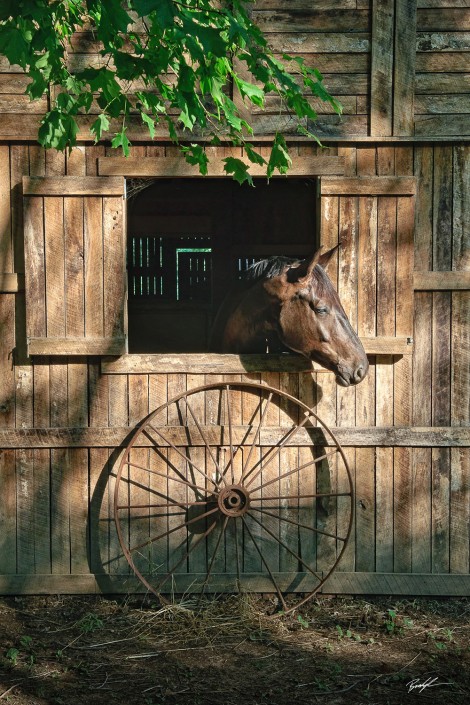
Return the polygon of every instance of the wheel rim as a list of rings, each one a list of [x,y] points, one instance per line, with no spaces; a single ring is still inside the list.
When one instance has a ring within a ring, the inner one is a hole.
[[[151,413],[136,430],[126,448],[117,471],[114,498],[114,516],[120,547],[130,567],[145,588],[165,602],[164,594],[194,592],[269,591],[277,594],[283,612],[288,613],[310,599],[321,587],[337,566],[347,546],[353,519],[353,489],[351,473],[343,450],[332,432],[308,406],[291,395],[266,385],[222,382],[205,385],[180,394]],[[284,597],[286,592],[302,592],[302,598],[289,608]]]

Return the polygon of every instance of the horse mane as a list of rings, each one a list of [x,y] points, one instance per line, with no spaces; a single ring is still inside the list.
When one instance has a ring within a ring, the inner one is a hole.
[[[220,346],[222,336],[226,322],[240,302],[244,294],[248,290],[258,282],[264,279],[270,279],[281,274],[286,268],[300,263],[301,259],[282,256],[272,256],[250,265],[245,271],[241,272],[240,279],[233,284],[218,308],[211,328],[209,346],[209,351],[217,351]]]
[[[287,268],[295,264],[300,264],[300,260],[296,258],[291,258],[283,256],[272,256],[252,264],[242,275],[242,281],[252,282],[253,283],[264,278],[269,279],[279,275]]]

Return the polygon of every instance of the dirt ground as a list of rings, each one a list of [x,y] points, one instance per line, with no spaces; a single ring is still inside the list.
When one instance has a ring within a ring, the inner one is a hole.
[[[162,607],[145,598],[56,596],[47,597],[0,598],[0,700],[13,705],[83,705],[87,703],[123,705],[278,705],[327,703],[333,705],[412,704],[417,701],[468,705],[470,698],[470,599],[435,600],[380,598],[315,598],[288,616],[272,617],[274,598],[249,596],[225,597],[209,601],[197,609],[188,599],[175,606]]]

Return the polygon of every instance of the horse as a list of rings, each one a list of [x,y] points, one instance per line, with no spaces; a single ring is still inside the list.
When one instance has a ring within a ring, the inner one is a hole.
[[[244,354],[270,352],[293,351],[300,354],[334,372],[337,384],[344,387],[359,384],[367,374],[369,364],[362,344],[347,318],[337,293],[324,269],[337,249],[336,247],[323,254],[321,247],[312,257],[302,260],[278,256],[268,258],[252,265],[225,298],[215,318],[211,336],[210,349],[215,352]]]

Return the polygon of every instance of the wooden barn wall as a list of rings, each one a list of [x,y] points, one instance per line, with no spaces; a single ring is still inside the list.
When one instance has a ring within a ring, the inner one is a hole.
[[[345,158],[348,176],[413,175],[419,178],[415,233],[414,353],[402,356],[380,355],[371,358],[370,376],[358,388],[341,389],[328,374],[267,373],[232,377],[192,374],[102,374],[100,358],[26,358],[22,195],[21,184],[23,175],[96,175],[97,159],[109,153],[104,146],[76,148],[69,156],[41,150],[33,144],[0,144],[0,433],[16,432],[16,447],[0,449],[0,593],[128,590],[127,567],[120,558],[112,515],[113,476],[109,473],[120,451],[87,443],[87,430],[130,428],[159,404],[179,392],[208,381],[239,379],[261,380],[283,389],[312,406],[330,426],[353,428],[425,428],[468,429],[470,380],[470,292],[465,289],[446,290],[438,273],[470,270],[469,216],[470,146],[447,144],[403,146],[346,145],[331,149]],[[436,432],[437,441],[421,448],[417,443],[345,444],[354,469],[356,497],[354,531],[341,565],[324,590],[361,593],[469,594],[470,456],[468,445]],[[332,272],[340,292],[354,290],[365,278],[354,262],[363,241],[354,198],[344,197],[339,206],[350,213],[350,228],[342,233],[352,258],[343,258]],[[76,429],[72,448],[56,434],[44,444],[17,441],[29,429]],[[366,332],[375,311],[355,310],[353,300],[347,300],[354,322]],[[172,147],[138,147],[136,157],[172,154]],[[377,266],[388,267],[378,253]]]

